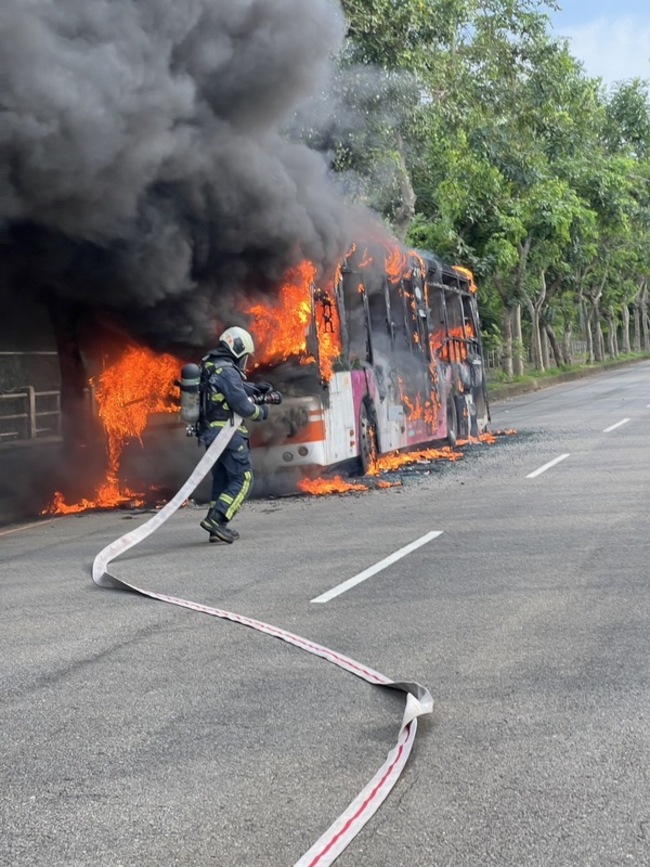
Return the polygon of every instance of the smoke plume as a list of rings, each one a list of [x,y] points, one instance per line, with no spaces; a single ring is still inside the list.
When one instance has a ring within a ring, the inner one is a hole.
[[[344,34],[343,16],[335,0],[3,0],[0,12],[0,238],[11,266],[25,282],[92,308],[103,307],[123,312],[152,344],[206,345],[213,334],[212,320],[231,292],[245,288],[268,291],[286,270],[306,256],[326,271],[347,251],[351,236],[350,217],[328,175],[325,158],[301,143],[287,141],[281,132],[300,104],[326,82],[332,55],[338,51]]]

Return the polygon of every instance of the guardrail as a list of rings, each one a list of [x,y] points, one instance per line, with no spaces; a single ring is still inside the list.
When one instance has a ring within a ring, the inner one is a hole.
[[[61,437],[61,390],[36,391],[31,385],[11,392],[0,394],[0,444],[17,441],[34,440],[45,437]]]

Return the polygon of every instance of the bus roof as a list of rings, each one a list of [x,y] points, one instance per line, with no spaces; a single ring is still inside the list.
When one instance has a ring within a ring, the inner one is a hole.
[[[415,251],[425,264],[427,268],[427,279],[431,282],[440,284],[475,294],[477,289],[472,272],[464,267],[448,265],[436,255],[428,251],[421,251]]]

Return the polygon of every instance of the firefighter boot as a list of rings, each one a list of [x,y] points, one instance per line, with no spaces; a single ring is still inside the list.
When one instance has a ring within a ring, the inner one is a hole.
[[[222,513],[215,508],[211,508],[205,519],[199,523],[201,527],[210,533],[210,541],[213,541],[212,537],[216,537],[214,541],[220,540],[229,543],[234,542],[239,535],[236,531],[229,529]]]
[[[239,532],[227,526],[223,527],[232,537],[231,541],[238,540],[240,535]],[[212,530],[210,533],[209,542],[214,543],[224,541],[221,537],[214,532]]]

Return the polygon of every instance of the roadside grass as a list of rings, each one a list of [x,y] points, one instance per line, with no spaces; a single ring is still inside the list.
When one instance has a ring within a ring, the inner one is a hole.
[[[559,367],[555,365],[544,371],[540,371],[529,368],[525,370],[523,375],[509,377],[503,371],[496,369],[488,369],[486,379],[489,392],[493,399],[497,399],[502,392],[504,396],[516,393],[522,393],[552,385],[556,382],[568,381],[590,375],[609,368],[614,368],[650,358],[650,352],[621,354],[615,358],[608,358],[601,362],[595,362],[589,365],[583,361],[570,365],[564,365]]]

